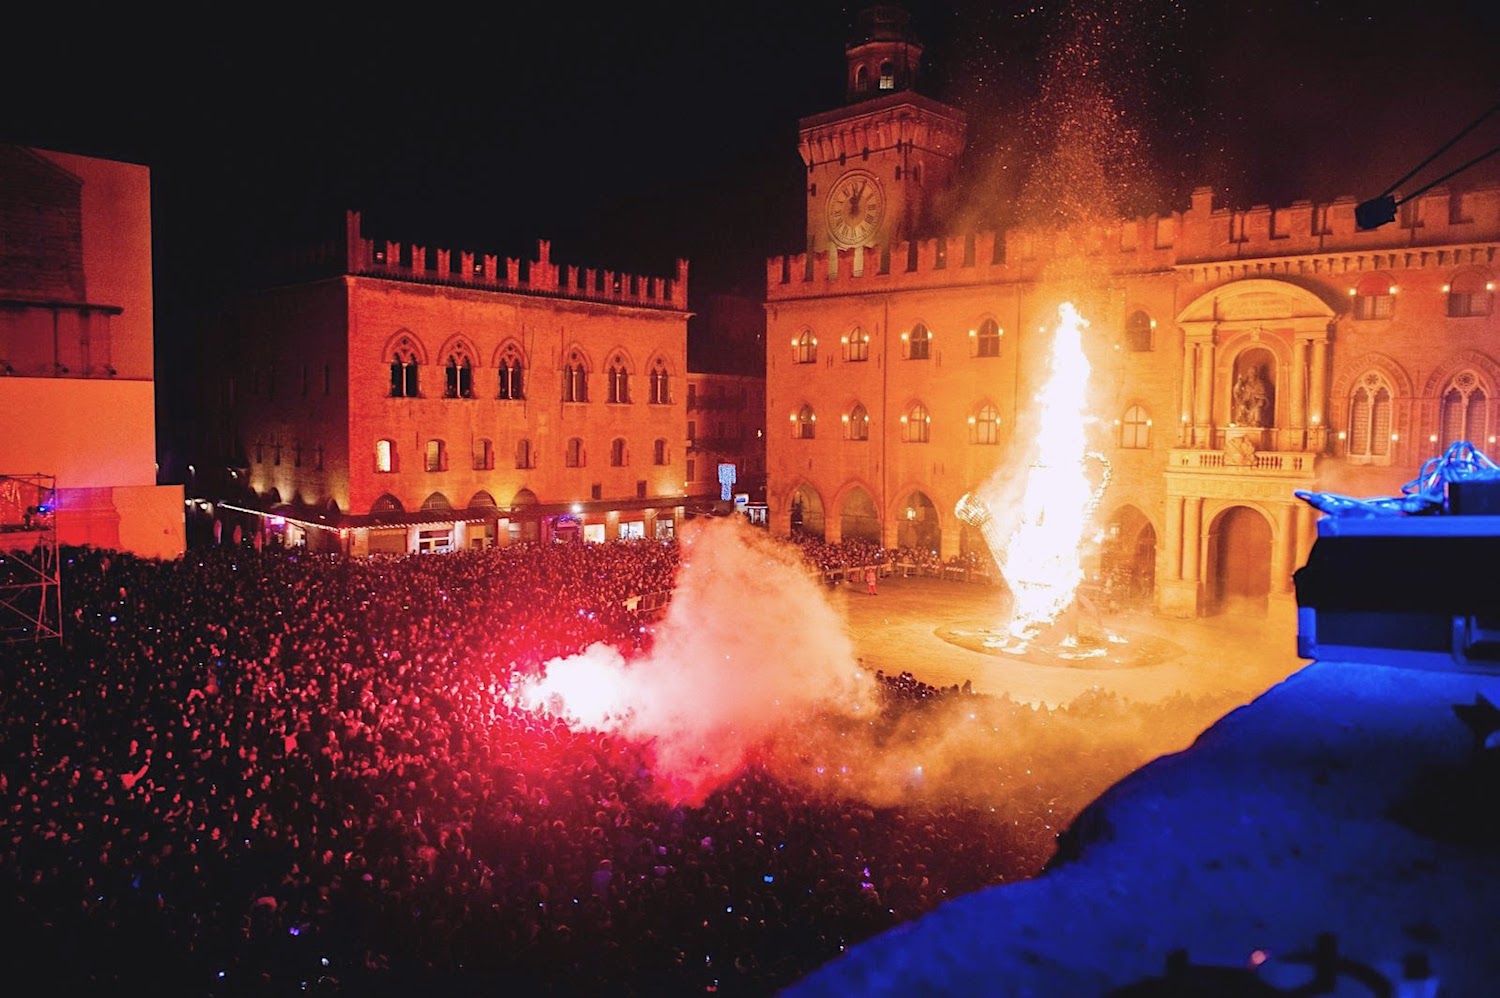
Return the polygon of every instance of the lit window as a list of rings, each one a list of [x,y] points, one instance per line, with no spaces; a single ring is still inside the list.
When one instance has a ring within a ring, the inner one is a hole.
[[[563,401],[568,402],[588,402],[588,373],[580,356],[574,353],[564,368]]]
[[[868,332],[857,325],[849,335],[847,344],[846,359],[855,362],[863,362],[868,360],[870,336]]]
[[[918,323],[909,334],[908,343],[908,358],[915,360],[927,360],[930,356],[931,332],[923,323]]]
[[[1353,314],[1355,319],[1362,320],[1388,319],[1393,315],[1395,295],[1393,283],[1387,274],[1373,274],[1365,277],[1353,291]]]
[[[445,398],[473,398],[472,365],[467,355],[456,353],[447,358],[445,373]]]
[[[993,445],[998,443],[999,412],[992,404],[985,404],[974,417],[974,423],[973,442],[978,444]]]
[[[387,439],[377,440],[375,458],[375,471],[382,473],[394,472],[395,447],[394,441]]]
[[[669,378],[664,359],[658,359],[654,362],[650,375],[650,403],[661,405],[670,404]]]
[[[409,339],[403,338],[397,348],[390,364],[390,397],[417,397],[419,384],[419,368],[414,346]]]
[[[795,362],[800,364],[813,363],[817,360],[817,341],[811,330],[804,330],[794,342],[795,354]]]
[[[427,442],[425,457],[425,467],[428,472],[439,472],[445,470],[446,460],[445,445],[443,441],[438,439],[432,439]]]
[[[1493,303],[1493,283],[1485,272],[1478,270],[1469,270],[1456,275],[1447,288],[1447,315],[1454,318],[1484,316],[1491,314]]]
[[[1382,376],[1373,371],[1362,376],[1351,396],[1347,435],[1346,456],[1353,463],[1389,464],[1392,450],[1392,393]]]
[[[848,417],[847,438],[851,440],[861,441],[868,440],[870,419],[867,408],[861,403],[855,403]]]
[[[523,365],[518,348],[512,344],[507,347],[501,358],[497,373],[498,387],[497,398],[507,400],[521,400],[525,398],[523,384]]]
[[[912,406],[904,418],[903,433],[903,441],[913,443],[926,443],[930,441],[930,429],[931,417],[924,405],[917,403]]]
[[[998,357],[1000,352],[1001,331],[996,321],[992,319],[986,319],[981,324],[975,336],[975,355],[979,357]]]
[[[1149,433],[1151,422],[1144,408],[1138,405],[1133,405],[1126,410],[1121,423],[1121,431],[1120,446],[1125,449],[1149,449]]]
[[[813,439],[815,435],[815,422],[816,418],[813,410],[810,405],[803,405],[794,418],[793,425],[793,437],[799,439]]]
[[[617,357],[612,363],[608,371],[608,399],[610,403],[622,404],[630,402],[629,387],[629,375],[622,358]]]
[[[1441,434],[1440,449],[1444,450],[1454,443],[1462,441],[1473,443],[1486,441],[1490,429],[1488,392],[1474,371],[1465,371],[1453,377],[1442,396],[1440,416]]]
[[[1131,352],[1148,352],[1152,350],[1153,344],[1152,339],[1153,323],[1148,314],[1143,311],[1137,310],[1127,318],[1125,329],[1125,346]]]

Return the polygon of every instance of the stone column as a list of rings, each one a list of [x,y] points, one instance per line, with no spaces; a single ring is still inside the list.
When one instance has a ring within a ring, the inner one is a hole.
[[[948,521],[940,529],[940,543],[939,556],[945,561],[960,554],[960,533],[963,525],[955,521]]]
[[[1196,582],[1200,579],[1202,515],[1202,497],[1190,496],[1185,499],[1182,534],[1183,540],[1182,578],[1187,581]]]
[[[1185,447],[1192,446],[1190,422],[1193,410],[1194,387],[1197,345],[1191,340],[1187,340],[1184,345],[1181,392],[1177,431],[1179,445]]]
[[[1271,556],[1271,585],[1270,590],[1272,595],[1285,594],[1291,590],[1292,586],[1291,574],[1292,570],[1291,561],[1293,557],[1296,534],[1293,523],[1293,508],[1291,503],[1282,503],[1275,508],[1275,527]]]
[[[1327,391],[1328,341],[1325,335],[1311,341],[1312,358],[1310,367],[1309,402],[1309,418],[1314,428],[1312,443],[1315,449],[1321,450],[1326,433],[1327,417],[1326,411],[1327,401]]]
[[[894,517],[885,517],[881,525],[882,546],[887,550],[897,548],[899,539],[899,520]]]
[[[837,515],[830,515],[825,513],[824,524],[824,535],[825,541],[831,544],[841,543],[842,538],[842,528],[841,517]]]
[[[1204,447],[1212,447],[1212,419],[1213,383],[1215,352],[1213,343],[1207,339],[1198,344],[1198,356],[1199,366],[1197,388],[1194,401],[1194,436],[1196,445]]]
[[[1177,580],[1182,578],[1183,526],[1183,497],[1168,495],[1166,499],[1166,525],[1164,579]]]
[[[1306,448],[1308,419],[1307,402],[1307,362],[1308,340],[1295,336],[1291,371],[1290,426],[1292,433],[1291,444],[1298,449]]]

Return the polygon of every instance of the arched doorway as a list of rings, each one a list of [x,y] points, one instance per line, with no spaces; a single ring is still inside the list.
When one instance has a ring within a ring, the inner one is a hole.
[[[825,539],[824,509],[820,496],[809,484],[802,484],[790,496],[790,533],[794,536],[805,536],[818,539]]]
[[[872,498],[865,489],[855,486],[844,499],[840,513],[840,525],[841,537],[845,540],[857,539],[870,541],[879,544],[881,540],[879,517]]]
[[[1217,516],[1210,529],[1207,548],[1209,556],[1206,578],[1211,612],[1265,612],[1270,589],[1270,562],[1272,547],[1271,525],[1265,516],[1255,509],[1235,505]]]
[[[935,555],[940,551],[940,528],[936,507],[927,495],[919,491],[913,491],[898,505],[897,532],[897,547],[930,552]]]
[[[523,488],[516,493],[511,502],[510,543],[538,541],[540,534],[540,518],[536,508],[539,504],[537,496],[529,489]]]
[[[1100,566],[1101,584],[1112,599],[1122,604],[1139,606],[1149,604],[1154,596],[1157,537],[1153,526],[1144,514],[1134,506],[1124,506],[1113,515],[1106,526],[1100,552]]]

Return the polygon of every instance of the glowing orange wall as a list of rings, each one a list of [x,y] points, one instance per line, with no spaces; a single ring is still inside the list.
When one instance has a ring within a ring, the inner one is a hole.
[[[146,381],[52,378],[6,378],[0,381],[0,424],[7,429],[0,437],[0,471],[12,474],[40,473],[57,476],[59,488],[156,485],[154,401],[153,383]]]
[[[144,166],[44,150],[31,150],[82,179],[82,247],[87,296],[89,303],[119,306],[124,311],[110,319],[111,355],[119,378],[152,378],[154,369],[153,346],[154,314],[151,234],[150,171]]]

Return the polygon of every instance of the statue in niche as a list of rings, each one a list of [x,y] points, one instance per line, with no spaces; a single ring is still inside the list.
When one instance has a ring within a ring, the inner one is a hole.
[[[1237,425],[1249,427],[1265,427],[1270,425],[1272,412],[1270,387],[1264,378],[1261,366],[1254,366],[1241,373],[1235,381],[1232,392],[1231,421]]]

